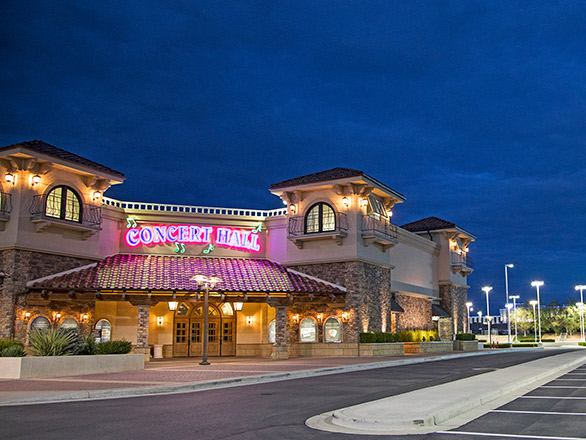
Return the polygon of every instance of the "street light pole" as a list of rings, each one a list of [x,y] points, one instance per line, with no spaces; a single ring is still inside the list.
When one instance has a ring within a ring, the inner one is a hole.
[[[585,328],[584,307],[583,290],[586,289],[586,285],[576,285],[574,290],[579,290],[581,295],[580,300],[581,305],[580,308],[580,314],[581,334],[581,342],[585,342]]]
[[[511,334],[510,315],[510,311],[514,304],[508,303],[504,306],[506,306],[507,312],[507,319],[508,339],[508,343],[510,347],[511,345]]]
[[[480,289],[485,292],[486,296],[487,308],[487,312],[486,316],[487,322],[489,341],[489,345],[493,346],[492,345],[491,325],[491,318],[489,308],[489,293],[492,289],[492,287],[490,286],[485,286]]]
[[[201,289],[203,287],[205,293],[204,298],[204,318],[203,347],[202,360],[198,365],[211,365],[207,360],[208,334],[208,326],[209,304],[209,291],[214,288],[217,283],[221,281],[218,277],[207,277],[203,275],[196,275],[190,279],[197,282],[198,289]]]
[[[467,311],[467,333],[470,333],[470,314],[471,308],[473,304],[472,302],[468,302],[466,303]]]
[[[541,338],[541,329],[540,308],[540,292],[539,288],[544,285],[544,281],[534,281],[530,284],[534,287],[536,287],[537,293],[537,301],[538,311],[539,331],[539,341],[540,345],[542,343]]]
[[[537,325],[535,307],[538,302],[535,300],[531,300],[530,303],[533,307],[534,326],[534,340],[536,344],[537,342]]]
[[[506,304],[510,302],[509,296],[508,285],[508,275],[507,270],[508,268],[512,268],[515,266],[512,264],[505,264],[505,278],[506,296]]]
[[[514,341],[517,342],[518,342],[517,316],[516,304],[516,300],[520,298],[520,296],[518,295],[511,295],[509,298],[513,300],[513,307],[515,318],[515,336]]]

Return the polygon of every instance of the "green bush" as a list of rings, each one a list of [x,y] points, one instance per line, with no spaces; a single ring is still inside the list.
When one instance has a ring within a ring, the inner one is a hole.
[[[485,343],[488,341],[485,339],[478,339],[477,341],[481,343]]]
[[[31,345],[33,352],[36,356],[62,356],[74,354],[77,347],[78,338],[76,333],[66,329],[35,329],[30,332],[29,339],[29,344]]]
[[[538,344],[534,343],[521,343],[517,344],[512,344],[513,347],[538,347]]]
[[[20,345],[15,344],[9,346],[1,351],[0,352],[0,357],[25,357],[26,355],[25,350],[24,352],[24,347],[21,343]]]
[[[8,339],[0,339],[0,353],[4,351],[4,350],[12,347],[17,346],[23,349],[24,349],[24,344],[21,342],[12,338]]]
[[[511,344],[505,343],[496,343],[498,344],[493,344],[492,347],[491,346],[490,344],[484,344],[484,348],[491,348],[493,347],[498,348],[511,348]],[[524,344],[520,346],[527,346]]]
[[[586,347],[586,342],[579,342],[578,344],[579,346],[583,346]]]
[[[542,339],[541,342],[551,343],[555,342],[555,339]]]
[[[132,348],[131,342],[124,340],[112,340],[114,341],[103,342],[96,344],[96,354],[125,354],[130,352]]]
[[[476,335],[471,333],[457,333],[456,336],[456,340],[465,341],[473,341],[476,339]]]
[[[359,338],[360,343],[375,343],[377,338],[375,334],[373,332],[370,332],[366,333],[360,333]]]
[[[398,338],[399,342],[414,342],[433,341],[437,341],[439,340],[438,336],[437,331],[420,330],[407,330],[399,333]]]

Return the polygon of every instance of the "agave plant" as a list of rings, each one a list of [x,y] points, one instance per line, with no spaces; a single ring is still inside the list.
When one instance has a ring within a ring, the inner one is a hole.
[[[29,338],[29,342],[36,356],[65,356],[73,354],[76,347],[77,337],[76,333],[65,329],[35,329],[30,332]]]
[[[0,357],[23,357],[27,355],[24,351],[24,346],[15,344],[8,347],[1,351],[0,352]]]

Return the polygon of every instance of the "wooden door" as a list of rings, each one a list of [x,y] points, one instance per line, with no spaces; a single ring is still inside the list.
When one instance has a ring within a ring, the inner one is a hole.
[[[188,337],[188,330],[189,320],[185,318],[178,318],[175,320],[174,333],[174,343],[173,348],[175,357],[187,357],[189,344]]]
[[[208,356],[220,356],[220,349],[221,339],[220,335],[221,329],[221,320],[216,318],[210,318],[208,324]]]
[[[221,353],[222,356],[235,356],[236,354],[235,322],[234,318],[222,319],[222,330]]]

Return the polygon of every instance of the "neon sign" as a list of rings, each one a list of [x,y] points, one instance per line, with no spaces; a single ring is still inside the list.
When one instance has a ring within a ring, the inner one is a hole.
[[[128,246],[135,247],[141,245],[170,244],[175,244],[177,253],[180,243],[183,254],[185,248],[183,244],[208,244],[208,252],[216,245],[245,251],[260,252],[261,248],[259,241],[259,236],[257,232],[226,227],[205,226],[193,225],[154,225],[150,226],[133,227],[127,230],[125,236],[125,240]]]

